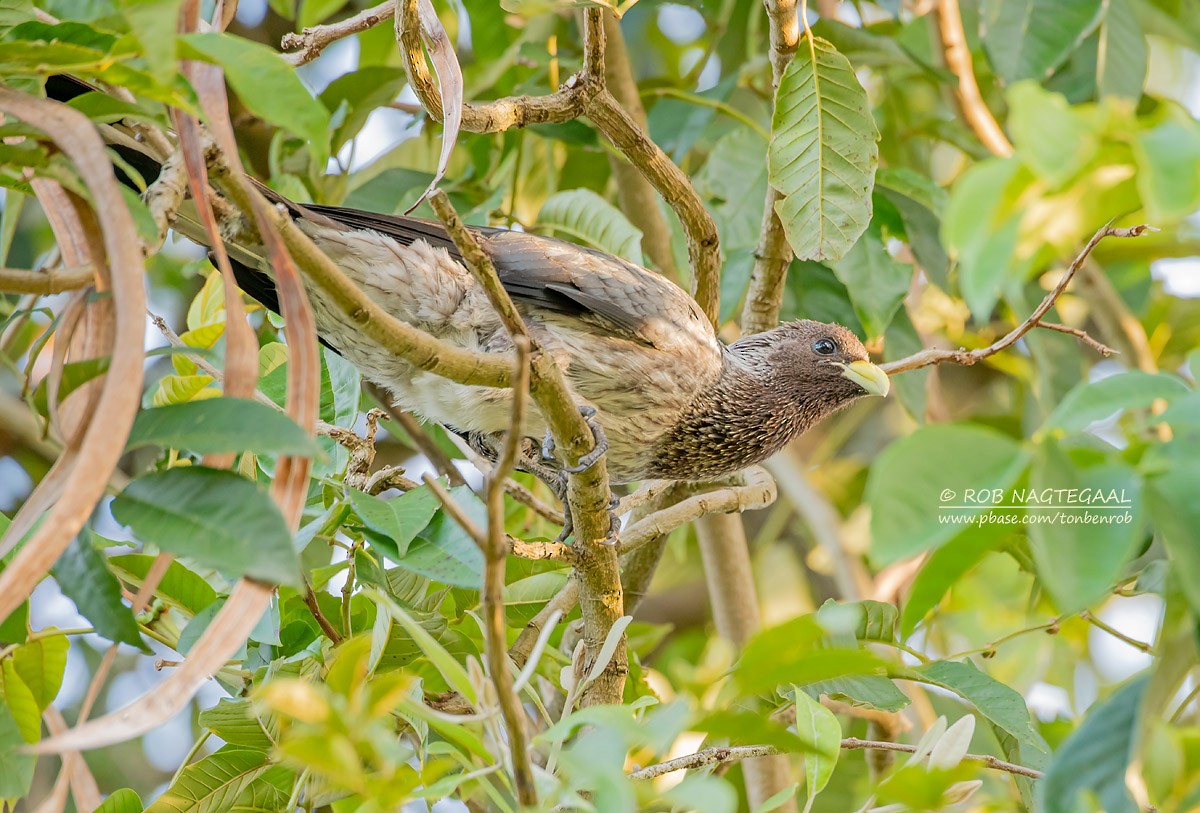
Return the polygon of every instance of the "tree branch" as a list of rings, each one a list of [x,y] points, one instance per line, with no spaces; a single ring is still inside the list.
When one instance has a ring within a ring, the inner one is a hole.
[[[304,28],[300,33],[289,32],[282,37],[281,46],[283,50],[293,52],[282,55],[285,61],[294,66],[304,65],[316,59],[324,49],[334,42],[376,26],[393,17],[396,6],[396,0],[387,0],[385,2],[335,23]]]
[[[656,192],[640,171],[617,155],[610,154],[609,162],[616,185],[621,210],[627,214],[636,213],[638,227],[642,232],[642,248],[656,270],[678,283],[679,278],[671,243],[671,236],[658,204]],[[644,131],[647,127],[647,118],[633,73],[619,22],[611,12],[605,10],[603,22],[607,44],[605,55],[605,73],[606,85],[616,101],[628,112],[631,119]]]
[[[772,329],[778,322],[787,270],[793,256],[775,206],[783,197],[775,188],[768,186],[764,207],[759,241],[755,251],[755,261],[742,314],[741,325],[743,333],[750,334]],[[781,78],[797,49],[800,33],[797,0],[763,0],[769,21],[770,55],[772,70],[772,89],[777,91]]]
[[[623,531],[620,551],[622,555],[632,552],[653,539],[706,515],[721,513],[730,513],[763,508],[773,503],[777,495],[775,482],[768,472],[761,467],[756,466],[746,471],[744,484],[723,486],[691,496],[673,505],[650,514]]]
[[[521,337],[531,342],[530,392],[568,468],[573,467],[594,447],[594,439],[553,356],[534,344],[524,323],[500,281],[492,261],[462,223],[445,194],[439,190],[430,195],[430,203],[442,221],[469,269],[483,288],[515,342]],[[585,636],[589,658],[597,654],[613,624],[623,615],[623,604],[615,546],[605,544],[610,532],[608,511],[609,485],[604,457],[582,471],[568,475],[567,499],[575,526],[576,573],[581,589]],[[620,703],[627,667],[625,649],[621,645],[600,678],[590,684],[583,700],[585,704]],[[586,15],[597,16],[599,9],[587,9]]]
[[[584,67],[553,94],[536,97],[522,96],[481,103],[462,102],[461,129],[478,133],[499,132],[536,123],[562,122],[585,115],[658,191],[679,217],[688,240],[696,299],[712,323],[716,323],[719,301],[720,252],[716,226],[684,173],[662,151],[605,88],[605,32],[601,8],[587,8],[584,13]],[[431,117],[438,120],[444,119],[442,100],[424,58],[419,17],[419,0],[401,0],[396,9],[397,38],[410,83]]]
[[[0,291],[11,293],[50,295],[83,288],[95,282],[95,271],[89,266],[80,265],[67,268],[53,268],[45,270],[31,270],[6,268],[0,269]]]
[[[747,746],[725,746],[709,748],[686,756],[670,760],[632,772],[629,778],[642,780],[655,778],[675,771],[691,769],[713,764],[749,759],[783,753],[774,747],[765,745]],[[962,759],[984,764],[987,768],[1033,779],[1043,779],[1043,772],[997,759],[989,755],[966,754]],[[911,753],[916,753],[916,745],[848,738],[840,742],[841,750],[860,750],[869,749]]]
[[[477,133],[496,133],[537,123],[560,123],[579,117],[585,97],[603,87],[603,73],[589,72],[589,65],[598,64],[594,61],[585,64],[584,70],[567,80],[559,90],[544,96],[514,96],[487,102],[468,103],[463,100],[461,129]],[[446,116],[437,85],[426,64],[422,40],[422,30],[419,17],[419,0],[401,0],[395,6],[395,29],[400,51],[411,87],[431,118],[441,122]],[[599,9],[588,9],[584,15],[598,15]],[[601,43],[600,60],[603,53]]]
[[[642,174],[655,188],[677,214],[687,239],[689,255],[693,271],[692,286],[695,298],[711,323],[716,324],[718,317],[721,261],[718,234],[714,221],[685,174],[661,149],[616,101],[606,89],[587,99],[584,112],[597,128]]]
[[[936,9],[937,21],[947,67],[958,79],[957,97],[965,119],[982,143],[995,155],[1005,157],[1013,154],[1013,148],[983,100],[974,73],[971,54],[966,41],[958,0],[937,0]]]
[[[1011,347],[1031,330],[1042,325],[1041,320],[1050,310],[1084,263],[1097,244],[1106,237],[1137,237],[1153,229],[1145,224],[1127,228],[1117,228],[1106,226],[1097,231],[1070,265],[1059,281],[1025,321],[1004,336],[985,347],[972,350],[948,350],[937,348],[927,348],[908,357],[880,365],[889,375],[947,362],[951,362],[968,366]]]

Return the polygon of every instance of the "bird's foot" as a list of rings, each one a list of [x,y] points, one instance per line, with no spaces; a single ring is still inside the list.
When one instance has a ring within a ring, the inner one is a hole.
[[[571,467],[563,466],[561,470],[567,473],[580,473],[594,465],[610,449],[605,432],[596,417],[596,409],[589,405],[583,405],[578,408],[593,436],[594,444],[592,450],[580,457],[576,465]],[[545,460],[556,460],[554,439],[548,429],[542,443],[542,455]]]
[[[618,544],[621,527],[621,522],[616,510],[619,505],[620,499],[616,494],[610,492],[610,500],[607,507],[609,525],[604,538],[599,544],[612,546]],[[564,516],[564,523],[563,528],[555,541],[559,543],[563,543],[574,534],[574,523],[570,505],[565,494],[561,498]]]

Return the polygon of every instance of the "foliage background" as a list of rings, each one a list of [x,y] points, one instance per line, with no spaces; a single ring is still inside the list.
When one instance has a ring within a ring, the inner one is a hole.
[[[977,717],[968,748],[1050,773],[1037,784],[951,759],[943,770],[886,765],[845,750],[812,809],[842,811],[887,804],[939,810],[956,782],[983,780],[968,809],[1193,810],[1200,806],[1200,712],[1194,698],[1196,618],[1200,608],[1200,406],[1196,208],[1200,205],[1200,6],[1188,0],[989,0],[960,8],[982,96],[1016,148],[1013,157],[991,156],[959,113],[930,3],[827,3],[813,28],[853,64],[881,136],[871,224],[844,258],[791,263],[780,316],[846,323],[889,361],[928,345],[981,347],[1024,318],[1093,231],[1110,219],[1160,227],[1152,237],[1102,243],[1057,308],[1057,318],[1121,352],[1106,360],[1070,335],[1036,331],[1016,348],[972,367],[941,366],[897,375],[894,398],[861,404],[818,427],[769,463],[781,496],[770,509],[744,515],[764,633],[742,655],[715,634],[693,527],[673,531],[654,581],[628,632],[632,668],[624,710],[579,712],[571,719],[598,725],[565,741],[561,726],[534,741],[540,763],[554,753],[558,782],[546,780],[543,802],[582,803],[574,792],[594,789],[597,809],[748,809],[741,767],[658,784],[624,779],[629,769],[729,741],[782,747],[800,800],[824,778],[808,732],[783,728],[791,717],[818,721],[817,744],[847,736],[915,742],[938,717]],[[181,713],[137,740],[85,754],[101,792],[128,788],[165,810],[184,760],[235,773],[239,781],[177,808],[273,810],[330,802],[338,811],[455,796],[480,806],[512,806],[506,773],[473,775],[505,752],[496,729],[421,718],[416,679],[430,692],[479,683],[478,556],[470,540],[418,492],[398,519],[342,487],[348,455],[324,439],[305,521],[313,537],[298,559],[328,616],[357,636],[333,651],[296,590],[295,559],[263,552],[260,575],[286,584],[242,654]],[[207,555],[183,559],[149,616],[124,615],[114,579],[135,587],[156,548],[130,531],[107,498],[64,562],[0,631],[7,717],[0,719],[0,796],[49,799],[59,761],[16,757],[19,740],[37,738],[37,713],[52,702],[71,721],[109,640],[124,642],[98,708],[110,711],[158,685],[155,658],[178,661],[247,564],[211,538]],[[767,15],[751,0],[684,5],[640,0],[620,23],[653,139],[690,175],[721,232],[721,333],[733,339],[759,241],[772,114]],[[416,107],[388,23],[339,42],[296,73],[321,104],[297,103],[284,61],[242,46],[218,56],[235,91],[233,118],[248,169],[292,199],[404,212],[432,179],[442,134]],[[621,214],[612,151],[584,121],[462,137],[442,185],[468,221],[555,233],[644,262],[639,218]],[[69,27],[49,30],[18,3],[3,4],[0,74],[21,90],[54,69],[103,78],[114,63],[137,69],[112,81],[132,87],[148,120],[161,122],[177,55],[141,26],[174,4],[64,0],[39,5]],[[440,10],[465,71],[467,99],[547,93],[580,65],[578,12],[549,1],[473,2]],[[39,435],[61,296],[0,299],[5,319],[0,434],[0,510],[11,517],[57,454]],[[1098,486],[1131,493],[1136,521],[1124,527],[1031,526],[1029,533],[938,525],[943,489]],[[219,363],[224,319],[219,279],[196,247],[177,239],[148,259],[150,308]],[[4,266],[32,268],[48,261],[54,239],[34,200],[20,194],[22,165],[65,181],[70,168],[5,145]],[[343,0],[244,2],[228,31],[274,48],[285,33],[352,13]],[[219,391],[147,321],[145,408],[205,399]],[[564,567],[509,558],[507,612],[513,636],[567,580]],[[869,676],[816,682],[831,632],[856,637],[895,673],[917,666],[925,682]],[[361,433],[372,401],[340,359],[326,353],[322,418]],[[263,391],[281,401],[285,367],[275,319],[256,312]],[[431,467],[402,428],[384,424],[377,463],[403,465],[412,480]],[[552,712],[561,712],[560,670],[571,662],[555,632],[535,683]],[[121,466],[128,477],[194,459],[201,448],[132,450]],[[282,427],[253,441],[264,454],[241,467],[265,481],[290,438]],[[552,538],[556,530],[521,505],[509,503],[508,531],[525,539]],[[811,614],[827,600],[869,600],[863,626],[827,610],[818,628]],[[686,242],[665,206],[675,268],[688,269]],[[349,545],[358,549],[354,595],[343,594]],[[834,696],[836,719],[814,710],[804,694]],[[418,735],[395,741],[395,708]],[[375,676],[364,696],[354,676],[368,661]]]

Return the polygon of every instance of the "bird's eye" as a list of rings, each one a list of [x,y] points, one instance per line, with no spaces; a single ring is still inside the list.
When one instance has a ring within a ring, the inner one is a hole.
[[[822,338],[817,340],[813,344],[813,349],[817,354],[826,356],[833,355],[836,351],[836,344],[831,338]]]

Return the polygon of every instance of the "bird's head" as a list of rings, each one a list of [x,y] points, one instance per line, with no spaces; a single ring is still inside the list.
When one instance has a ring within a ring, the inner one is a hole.
[[[886,396],[890,388],[888,376],[882,369],[870,362],[868,351],[851,331],[839,325],[806,320],[784,324],[770,331],[746,337],[731,348],[758,369],[771,377],[780,389],[801,394],[804,400],[817,399],[834,408],[866,395]]]

